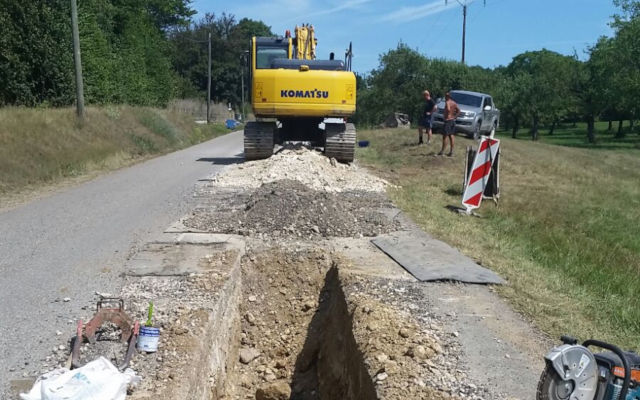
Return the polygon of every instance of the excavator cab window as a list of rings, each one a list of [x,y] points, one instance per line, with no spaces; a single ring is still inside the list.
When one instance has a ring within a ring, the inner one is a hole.
[[[288,59],[288,52],[287,48],[279,47],[257,47],[256,64],[256,69],[267,69],[272,68],[272,62],[276,59]]]

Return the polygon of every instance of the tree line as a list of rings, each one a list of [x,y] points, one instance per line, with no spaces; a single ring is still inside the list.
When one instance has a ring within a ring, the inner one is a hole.
[[[249,38],[254,35],[271,35],[271,29],[262,22],[243,19],[237,22],[234,16],[208,14],[199,20],[194,20],[195,11],[190,7],[190,0],[78,0],[79,26],[86,101],[91,104],[126,104],[162,106],[177,97],[203,96],[207,88],[208,32],[212,33],[212,90],[214,100],[239,104],[241,95],[240,78],[243,51],[248,48]],[[44,0],[38,1],[0,0],[0,106],[12,105],[31,106],[64,106],[73,104],[75,91],[69,0]]]
[[[547,50],[531,51],[516,55],[509,65],[491,69],[469,66],[453,61],[429,58],[401,43],[381,56],[379,67],[365,76],[358,76],[357,122],[367,125],[378,125],[387,114],[396,111],[408,112],[416,120],[422,108],[421,93],[424,88],[429,88],[434,96],[439,97],[449,90],[461,89],[491,93],[501,111],[501,123],[514,137],[525,127],[536,141],[541,130],[546,127],[551,135],[560,122],[586,121],[588,141],[595,142],[595,120],[609,121],[612,130],[612,121],[618,121],[617,137],[624,136],[623,121],[628,121],[632,131],[634,122],[640,115],[640,0],[613,0],[621,13],[612,17],[611,26],[615,34],[611,37],[602,37],[592,46],[587,49],[588,59],[581,61],[576,54],[568,56]]]
[[[620,12],[612,17],[613,36],[601,38],[587,50],[588,58],[583,62],[576,54],[568,56],[545,50],[525,52],[514,57],[509,65],[491,69],[466,65],[453,61],[426,57],[401,42],[397,47],[381,55],[379,67],[367,74],[358,76],[358,102],[355,122],[366,125],[377,125],[391,112],[403,110],[416,119],[422,107],[421,91],[428,87],[437,98],[453,88],[491,93],[501,111],[501,124],[515,136],[525,128],[535,140],[543,128],[552,134],[559,123],[581,121],[587,122],[589,141],[595,141],[595,120],[616,121],[618,136],[624,135],[623,120],[632,125],[640,113],[640,0],[613,0]],[[86,101],[91,104],[121,103],[162,106],[174,98],[203,97],[207,90],[208,55],[207,40],[210,32],[212,40],[212,96],[215,101],[239,105],[242,97],[241,84],[243,77],[248,91],[246,54],[251,36],[270,36],[274,34],[264,22],[243,18],[238,21],[232,14],[207,14],[196,21],[189,0],[79,0],[79,19]],[[0,0],[0,105],[62,106],[74,103],[73,65],[69,0]]]

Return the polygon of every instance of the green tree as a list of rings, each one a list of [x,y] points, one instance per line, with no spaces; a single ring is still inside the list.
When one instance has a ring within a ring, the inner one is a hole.
[[[173,96],[176,77],[172,69],[166,33],[186,24],[193,13],[189,6],[190,0],[84,0],[79,2],[80,36],[84,70],[86,99],[90,103],[124,102],[138,104],[163,105]],[[38,104],[65,105],[72,103],[74,98],[73,62],[71,44],[70,7],[68,0],[27,1],[13,0],[0,0],[0,105],[12,104],[33,106]]]
[[[69,2],[63,0],[33,1],[0,0],[0,105],[8,105],[12,104],[32,106],[46,102],[53,105],[69,104],[73,98],[73,78],[71,45],[70,12]]]
[[[501,124],[511,129],[512,138],[516,138],[519,130],[526,121],[530,118],[528,96],[533,90],[534,81],[531,75],[523,72],[507,74],[506,72],[500,72],[502,75],[496,89],[495,94],[496,104],[499,104],[501,108]]]
[[[526,96],[529,116],[531,120],[531,135],[533,140],[537,140],[540,126],[545,123],[555,123],[563,117],[574,100],[571,96],[571,84],[570,79],[573,63],[577,62],[572,57],[564,56],[548,50],[544,50],[523,53],[515,57],[506,69],[506,73],[513,79],[520,74],[529,75],[531,82],[527,85],[519,85],[519,90],[528,90],[521,94]],[[525,117],[521,114],[519,118]]]
[[[239,104],[241,97],[241,74],[246,72],[246,67],[242,62],[244,52],[249,50],[249,43],[252,36],[274,36],[270,28],[262,22],[244,18],[237,22],[234,16],[222,13],[218,18],[213,14],[208,14],[200,20],[190,26],[173,32],[170,37],[173,54],[173,66],[184,83],[180,96],[186,96],[194,93],[205,93],[207,88],[208,70],[208,53],[206,41],[210,32],[212,36],[212,97],[215,101]]]
[[[626,117],[632,121],[640,116],[640,106],[637,99],[640,92],[640,15],[638,2],[626,1],[623,8],[629,16],[628,20],[616,17],[612,25],[616,31],[615,37],[611,40],[609,53],[612,60],[618,66],[611,69],[611,84],[615,92],[614,104],[618,107],[617,111],[620,115]],[[618,136],[624,136],[623,129],[618,129]]]
[[[399,43],[396,49],[388,51],[380,57],[380,66],[371,72],[369,76],[362,78],[358,91],[357,120],[361,123],[369,125],[377,125],[389,114],[397,111],[409,114],[413,121],[417,121],[423,107],[422,90],[429,89],[434,97],[443,97],[447,91],[455,89],[486,90],[497,82],[492,76],[491,71],[477,67],[469,67],[457,62],[440,59],[430,59],[403,43]]]

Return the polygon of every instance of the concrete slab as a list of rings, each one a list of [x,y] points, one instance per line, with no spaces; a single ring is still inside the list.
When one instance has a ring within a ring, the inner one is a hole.
[[[222,252],[228,252],[230,257],[240,258],[244,251],[244,241],[230,235],[200,234],[190,233],[163,234],[155,241],[146,244],[143,249],[125,263],[125,274],[131,276],[180,276],[211,271],[215,266],[212,255]]]
[[[421,230],[417,229],[395,232],[372,239],[371,242],[402,266],[420,281],[456,281],[468,283],[491,284],[503,284],[504,280],[490,270],[480,266],[454,248],[443,242],[435,239]]]
[[[178,244],[214,245],[231,245],[244,248],[245,238],[239,235],[215,233],[185,232],[166,232],[152,238],[150,242],[155,243]]]
[[[333,238],[328,240],[324,247],[332,249],[335,252],[345,255],[351,262],[347,265],[343,266],[342,272],[383,278],[411,281],[415,281],[415,278],[393,260],[371,243],[370,238]]]

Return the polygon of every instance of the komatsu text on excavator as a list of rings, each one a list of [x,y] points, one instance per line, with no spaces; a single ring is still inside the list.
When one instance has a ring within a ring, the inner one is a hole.
[[[275,144],[282,144],[287,141],[303,141],[324,149],[325,155],[341,162],[353,162],[356,137],[355,126],[345,121],[356,112],[356,80],[351,68],[351,44],[345,55],[345,61],[334,59],[333,54],[326,60],[316,60],[316,40],[313,27],[308,24],[295,28],[293,38],[288,30],[284,37],[253,37],[251,41],[250,71],[251,75],[251,104],[256,121],[247,122],[244,132],[245,159],[250,160],[269,158],[273,153]]]

